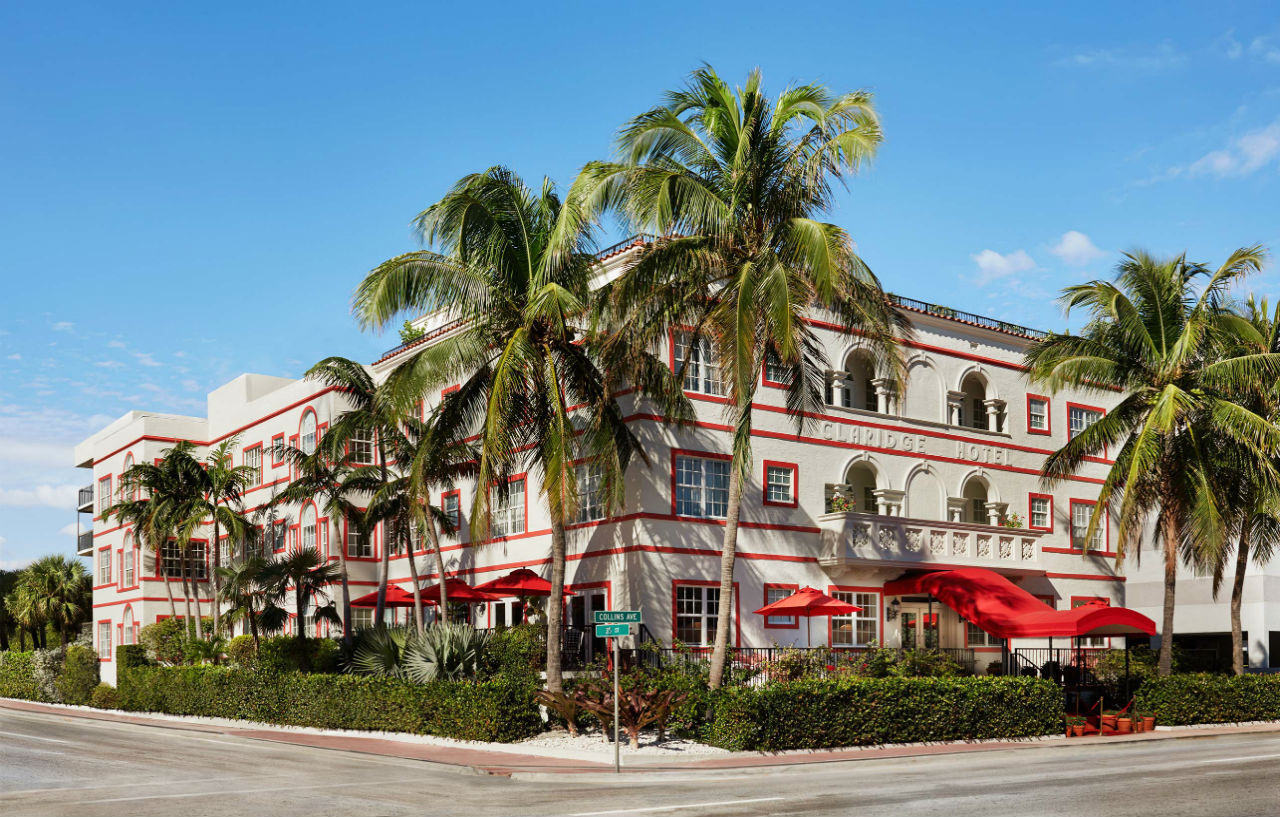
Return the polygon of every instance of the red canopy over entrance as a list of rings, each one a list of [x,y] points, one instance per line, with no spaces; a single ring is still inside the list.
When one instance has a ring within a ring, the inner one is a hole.
[[[1054,637],[1075,637],[1087,635],[1118,635],[1137,634],[1154,635],[1156,624],[1149,618],[1126,608],[1088,605],[1070,610],[1055,610],[999,574],[983,568],[964,568],[955,570],[939,571],[900,579],[887,583],[884,588],[885,595],[904,595],[928,593],[986,632],[999,638]]]

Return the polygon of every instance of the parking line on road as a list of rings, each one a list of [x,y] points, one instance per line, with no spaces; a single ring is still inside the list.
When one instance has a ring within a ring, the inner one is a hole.
[[[633,808],[577,813],[570,815],[570,817],[599,817],[603,815],[647,813],[652,812],[671,811],[683,809],[738,805],[742,804],[766,802],[783,800],[783,797],[764,797],[756,798],[694,803],[655,807]]]
[[[1280,754],[1269,754],[1265,755],[1257,755],[1241,757],[1215,759],[1199,761],[1200,764],[1227,763],[1228,762],[1246,762],[1267,759],[1280,758]]]

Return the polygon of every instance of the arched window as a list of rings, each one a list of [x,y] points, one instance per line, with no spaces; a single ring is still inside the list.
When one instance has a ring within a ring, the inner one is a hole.
[[[305,549],[315,549],[317,545],[317,519],[314,505],[308,504],[303,509],[301,515],[301,547]]]
[[[122,618],[121,629],[121,643],[131,645],[135,643],[134,634],[135,623],[131,606],[126,605]]]
[[[309,410],[303,414],[300,430],[300,447],[303,452],[308,455],[314,453],[317,441],[316,437],[317,431],[317,425],[316,416],[314,411]]]
[[[971,477],[965,484],[963,490],[964,506],[963,521],[976,524],[989,524],[990,520],[987,507],[989,500],[987,484],[981,478]]]
[[[872,359],[865,351],[854,351],[845,359],[844,372],[837,375],[827,387],[826,402],[830,405],[866,410],[874,412],[879,410],[879,401],[874,383],[875,367]]]
[[[135,462],[133,454],[129,453],[126,457],[124,463],[124,468],[117,489],[117,501],[124,501],[124,492],[125,482],[124,475],[128,473],[134,466]],[[138,499],[135,489],[135,496],[131,499]]]
[[[877,486],[875,469],[869,463],[859,462],[850,466],[841,485],[828,485],[827,512],[840,512],[879,513],[879,508],[875,493]]]

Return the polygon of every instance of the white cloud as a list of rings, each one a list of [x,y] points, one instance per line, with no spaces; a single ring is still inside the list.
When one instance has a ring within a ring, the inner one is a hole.
[[[81,531],[78,531],[76,523],[69,523],[58,530],[58,533],[66,536],[75,536]]]
[[[78,485],[37,485],[31,488],[0,488],[0,505],[24,507],[51,507],[70,511],[75,508],[78,496]]]
[[[22,359],[21,353],[14,353],[7,356],[7,359],[17,361]]]
[[[74,323],[67,321],[60,321],[52,324],[51,329],[55,331],[66,332],[70,332],[74,327]]]
[[[1214,45],[1222,50],[1223,54],[1230,59],[1238,59],[1243,55],[1244,51],[1242,44],[1234,37],[1235,30],[1231,29],[1224,34],[1215,41]]]
[[[106,360],[102,361],[97,361],[94,365],[101,368],[106,368],[110,369],[121,368],[125,365],[123,362],[115,360]]]
[[[1249,175],[1274,163],[1280,155],[1280,120],[1269,125],[1249,131],[1233,140],[1226,148],[1211,151],[1185,168],[1188,176],[1213,176],[1217,178],[1240,177]],[[1180,175],[1181,168],[1171,169],[1171,176]]]
[[[1129,70],[1158,71],[1178,66],[1186,62],[1186,58],[1170,41],[1164,41],[1154,48],[1098,48],[1084,50],[1067,56],[1057,61],[1057,65],[1085,68],[1113,68]]]
[[[112,340],[107,343],[108,348],[124,349],[127,345],[122,341],[116,340]]]
[[[156,361],[150,353],[134,353],[134,356],[141,365],[149,367],[159,367],[164,365],[157,361]]]
[[[1069,265],[1074,266],[1082,266],[1106,255],[1104,251],[1095,246],[1087,235],[1075,230],[1071,230],[1063,234],[1057,244],[1050,248],[1050,252]]]
[[[1270,63],[1280,63],[1280,46],[1276,45],[1269,37],[1263,36],[1259,36],[1252,40],[1249,47],[1249,53],[1252,58]]]
[[[1036,269],[1036,263],[1025,251],[1020,249],[1003,255],[990,249],[985,249],[979,253],[970,256],[979,269],[978,285],[985,285],[993,281],[1019,273]]]

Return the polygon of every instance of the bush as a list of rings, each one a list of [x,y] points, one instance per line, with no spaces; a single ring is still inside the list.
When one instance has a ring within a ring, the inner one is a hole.
[[[33,678],[38,690],[38,700],[54,703],[61,703],[62,699],[58,684],[58,680],[62,670],[64,654],[59,648],[34,650],[33,655]]]
[[[115,688],[109,684],[105,683],[100,683],[94,688],[90,698],[89,705],[95,708],[102,709],[114,709],[118,708],[118,696]]]
[[[151,665],[146,653],[146,648],[139,644],[121,645],[116,648],[115,656],[118,674],[135,667]]]
[[[713,697],[713,716],[704,734],[711,744],[734,750],[777,751],[895,743],[1029,737],[1059,732],[1062,723],[1063,703],[1060,688],[1045,680],[1024,678],[869,678],[845,677],[821,680],[809,679],[757,687],[722,690]]]
[[[55,681],[62,703],[77,705],[88,705],[95,688],[99,683],[100,662],[97,654],[94,650],[78,644],[74,644],[67,648],[61,672]]]
[[[228,642],[226,650],[228,659],[232,666],[243,669],[252,669],[257,667],[257,651],[252,635],[241,635],[233,638]]]
[[[34,700],[41,700],[39,688],[35,680],[34,665],[34,657],[32,652],[5,651],[0,653],[0,697]]]
[[[482,678],[532,679],[537,677],[545,660],[546,647],[543,635],[545,628],[532,624],[522,624],[494,632],[481,658],[478,674]]]
[[[339,668],[340,645],[338,641],[326,638],[307,638],[304,642],[292,636],[279,635],[261,638],[257,658],[257,667],[263,671],[281,673],[304,671],[318,673],[336,673]]]
[[[1272,675],[1228,676],[1198,673],[1149,678],[1135,693],[1135,705],[1141,712],[1155,715],[1158,723],[1169,725],[1212,723],[1231,723],[1280,719],[1280,676]]]
[[[532,685],[504,680],[415,684],[400,680],[347,675],[282,673],[205,666],[197,667],[136,667],[122,674],[117,692],[120,709],[230,718],[317,728],[410,732],[471,740],[510,742],[537,734],[542,727]]]
[[[139,633],[138,643],[144,648],[149,659],[162,664],[173,665],[180,665],[186,662],[185,643],[191,637],[182,619],[168,618],[144,626]]]

